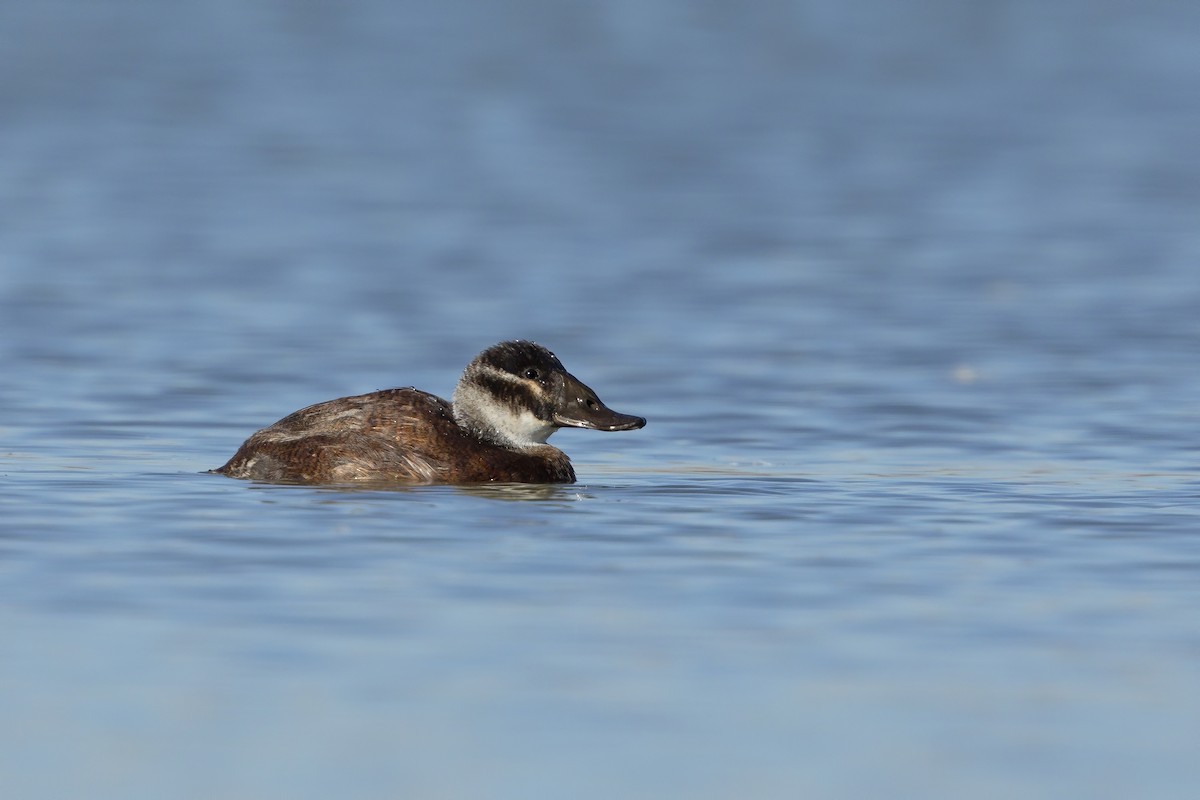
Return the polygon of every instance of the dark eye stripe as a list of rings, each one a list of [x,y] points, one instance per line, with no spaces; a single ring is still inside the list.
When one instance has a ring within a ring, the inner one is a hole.
[[[476,376],[475,382],[487,390],[490,395],[509,406],[518,409],[528,409],[540,419],[550,420],[550,408],[541,392],[529,384],[499,375],[484,373]]]

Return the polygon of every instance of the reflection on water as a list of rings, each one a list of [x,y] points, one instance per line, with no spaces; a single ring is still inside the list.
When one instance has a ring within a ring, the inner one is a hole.
[[[553,501],[568,502],[586,499],[588,496],[579,487],[573,486],[521,484],[497,484],[455,487],[458,491],[471,496],[495,500],[520,501]]]
[[[368,494],[377,492],[411,494],[417,497],[431,493],[456,492],[485,499],[515,501],[558,501],[569,502],[587,498],[586,487],[578,485],[538,484],[512,484],[506,483],[457,485],[449,486],[399,483],[385,480],[377,482],[365,480],[346,484],[328,484],[315,486],[304,482],[275,481],[268,483],[252,481],[238,481],[258,490],[270,492],[273,487],[301,489],[321,494],[327,502],[335,502],[341,496],[352,498],[359,494]]]
[[[554,501],[567,502],[583,499],[580,487],[571,485],[517,484],[496,484],[459,485],[437,488],[485,499],[508,501]],[[334,495],[346,494],[351,495],[361,492],[386,492],[419,493],[435,491],[434,487],[397,484],[393,482],[382,482],[374,484],[368,480],[351,485],[318,487],[318,491]]]
[[[594,7],[445,3],[421,10],[368,0],[339,7],[217,0],[202,4],[9,4],[0,14],[0,409],[0,696],[0,775],[6,797],[868,797],[1188,797],[1196,793],[1199,728],[1195,423],[1200,339],[1195,131],[1200,125],[1195,10],[1031,4],[746,4],[700,8],[620,2]],[[580,476],[576,486],[330,487],[263,485],[203,473],[288,407],[409,383],[447,397],[464,363],[487,344],[517,336],[546,343],[618,408],[635,408],[654,422],[638,438],[558,433]]]

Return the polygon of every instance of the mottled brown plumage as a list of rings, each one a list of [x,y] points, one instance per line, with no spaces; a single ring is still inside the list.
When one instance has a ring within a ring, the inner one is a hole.
[[[643,427],[645,419],[618,414],[605,407],[592,391],[564,370],[552,353],[530,342],[505,342],[483,351],[468,367],[456,388],[454,404],[414,388],[393,389],[332,400],[304,408],[253,434],[218,472],[232,477],[264,481],[321,484],[372,483],[485,483],[489,482],[572,483],[576,477],[567,455],[544,441],[560,426],[623,430]]]

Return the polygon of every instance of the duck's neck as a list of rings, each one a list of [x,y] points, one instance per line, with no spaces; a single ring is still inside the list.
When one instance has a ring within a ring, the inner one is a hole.
[[[544,445],[557,427],[538,419],[530,411],[511,408],[477,385],[465,381],[458,384],[452,399],[452,411],[457,424],[475,438],[512,450],[523,450]]]

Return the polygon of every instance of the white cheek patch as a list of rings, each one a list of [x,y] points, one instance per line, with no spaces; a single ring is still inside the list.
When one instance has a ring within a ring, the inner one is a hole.
[[[555,424],[539,419],[528,409],[517,410],[497,401],[492,395],[473,385],[462,385],[456,390],[454,402],[458,409],[468,413],[469,417],[497,438],[519,448],[543,444],[556,429]]]
[[[529,411],[523,411],[518,415],[513,416],[505,415],[505,420],[513,427],[506,433],[512,433],[511,437],[520,444],[540,444],[545,442],[554,431],[555,427],[536,417]]]
[[[544,443],[555,430],[554,426],[539,419],[526,409],[517,413],[498,405],[489,405],[483,409],[487,424],[504,439],[519,447],[524,447]]]

